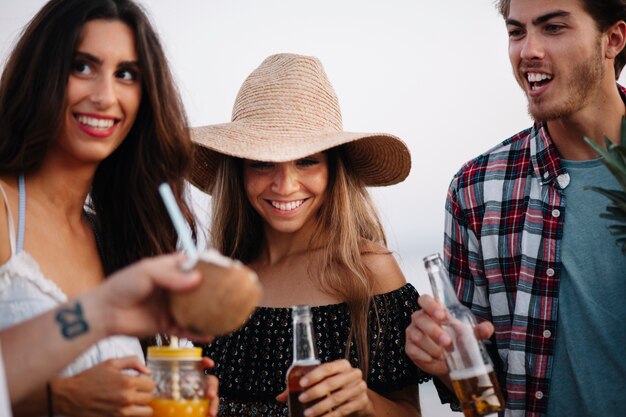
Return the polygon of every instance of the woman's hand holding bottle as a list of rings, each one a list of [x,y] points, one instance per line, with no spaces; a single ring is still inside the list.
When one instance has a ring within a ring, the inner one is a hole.
[[[307,374],[300,380],[303,390],[298,399],[303,403],[315,403],[305,411],[306,415],[311,417],[318,416],[333,417],[353,415],[358,416],[374,416],[373,405],[368,396],[368,388],[361,370],[353,367],[347,360],[343,359],[321,364]],[[285,391],[276,398],[280,401],[285,401],[287,397],[287,391]]]

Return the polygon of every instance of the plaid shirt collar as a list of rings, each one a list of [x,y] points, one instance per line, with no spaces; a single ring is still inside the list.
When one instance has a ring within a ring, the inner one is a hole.
[[[567,173],[561,166],[558,152],[550,137],[546,124],[540,121],[534,125],[529,134],[531,159],[534,172],[538,177],[542,179],[542,185],[553,183],[558,186],[558,178]]]

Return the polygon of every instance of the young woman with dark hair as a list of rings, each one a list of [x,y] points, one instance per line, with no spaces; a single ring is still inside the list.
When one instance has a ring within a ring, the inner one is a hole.
[[[189,208],[183,199],[184,183],[192,150],[184,111],[156,33],[142,9],[131,0],[50,0],[27,26],[9,57],[0,81],[0,187],[4,200],[0,207],[0,231],[0,327],[4,328],[33,317],[97,286],[110,274],[142,258],[175,251],[178,237],[158,193],[158,184],[169,182],[191,229],[195,231],[195,224]],[[133,338],[116,337],[103,340],[75,361],[50,383],[55,412],[64,415],[145,415],[151,411],[147,406],[154,384],[148,376],[139,342]],[[46,411],[45,386],[15,409],[17,415],[41,415]]]

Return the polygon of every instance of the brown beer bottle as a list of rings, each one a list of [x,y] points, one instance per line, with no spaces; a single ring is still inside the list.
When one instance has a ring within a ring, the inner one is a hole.
[[[449,370],[449,375],[456,395],[459,400],[465,417],[483,416],[503,410],[504,402],[495,374],[493,366],[482,341],[476,339],[475,330],[476,320],[470,309],[460,303],[453,288],[447,271],[439,254],[434,254],[424,258],[425,267],[429,277],[434,297],[446,307],[447,311],[443,327],[452,339],[452,347],[445,352],[445,360]]]
[[[312,401],[307,403],[303,403],[298,400],[298,396],[304,391],[299,382],[304,375],[316,367],[319,366],[320,362],[317,357],[313,330],[312,325],[312,317],[309,305],[298,305],[292,307],[293,333],[293,361],[287,372],[286,381],[289,395],[288,397],[289,417],[304,417],[304,410],[309,407],[315,404],[318,400]]]

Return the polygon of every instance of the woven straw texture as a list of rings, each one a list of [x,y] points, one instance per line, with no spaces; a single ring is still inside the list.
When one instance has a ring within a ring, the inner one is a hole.
[[[245,79],[235,101],[231,123],[192,128],[192,139],[196,145],[191,182],[209,193],[214,183],[218,161],[225,155],[268,162],[282,162],[294,160],[338,146],[343,146],[342,154],[348,166],[356,172],[367,186],[380,186],[394,184],[402,181],[409,175],[411,160],[407,146],[397,137],[383,133],[356,133],[343,131],[341,114],[338,100],[319,60],[313,57],[290,54],[277,54],[269,57]]]

